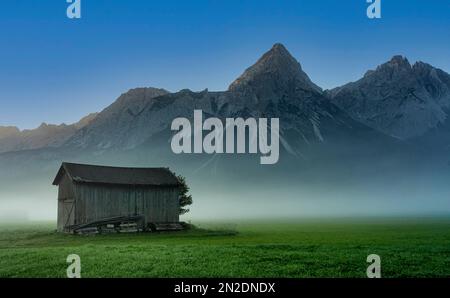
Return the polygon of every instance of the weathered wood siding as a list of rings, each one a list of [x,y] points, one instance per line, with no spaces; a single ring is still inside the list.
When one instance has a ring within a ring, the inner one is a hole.
[[[75,199],[74,188],[73,183],[67,175],[64,175],[59,185],[58,194],[58,212],[57,227],[58,231],[62,232],[65,226],[74,224],[75,215],[74,208],[74,203]]]
[[[105,185],[83,184],[75,184],[76,203],[75,206],[75,220],[76,224],[86,223],[106,218],[119,216],[142,215],[145,217],[145,223],[172,223],[179,222],[179,192],[177,188],[171,187],[142,187]]]

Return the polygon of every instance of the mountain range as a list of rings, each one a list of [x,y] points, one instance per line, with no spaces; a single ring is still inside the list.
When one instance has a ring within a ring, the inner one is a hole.
[[[72,125],[44,125],[34,130],[21,131],[13,127],[0,127],[0,184],[5,189],[17,183],[37,183],[29,188],[49,187],[51,178],[62,161],[133,166],[169,166],[177,172],[188,175],[194,185],[216,185],[215,189],[223,187],[225,180],[234,179],[231,183],[252,182],[256,188],[264,189],[264,185],[272,185],[276,181],[289,187],[317,185],[325,189],[353,185],[362,179],[372,182],[383,178],[388,183],[401,179],[405,173],[420,173],[428,165],[429,158],[433,157],[438,168],[428,169],[434,174],[448,171],[450,144],[450,124],[448,120],[450,101],[450,74],[421,61],[411,65],[405,57],[398,56],[368,72],[359,80],[331,90],[323,90],[312,82],[299,63],[282,44],[276,44],[233,82],[226,91],[211,92],[207,89],[196,93],[188,89],[173,93],[157,88],[138,88],[129,90],[102,111],[91,115]],[[193,111],[200,108],[206,117],[226,118],[231,117],[280,118],[280,162],[273,166],[262,166],[249,155],[175,155],[170,149],[171,123],[177,117],[193,118]],[[395,172],[399,173],[395,178],[390,177]],[[263,184],[266,178],[272,184]]]
[[[284,148],[295,154],[306,144],[358,134],[375,134],[371,129],[388,136],[404,140],[422,136],[446,123],[450,107],[450,75],[441,70],[423,62],[418,62],[412,65],[403,56],[395,56],[389,61],[368,72],[359,80],[331,90],[323,90],[312,82],[301,66],[282,44],[276,44],[229,86],[229,90],[222,92],[194,92],[187,90],[171,93],[163,89],[149,88],[136,88],[124,93],[111,105],[99,113],[90,114],[73,125],[49,125],[44,123],[37,129],[20,131],[14,127],[0,127],[0,153],[54,147],[67,147],[102,150],[109,149],[131,149],[149,141],[153,137],[168,130],[173,119],[181,116],[191,118],[195,109],[202,109],[205,114],[221,118],[230,117],[279,117],[281,121],[281,134]]]
[[[370,129],[354,120],[325,97],[321,89],[312,82],[299,64],[281,44],[277,44],[250,68],[248,68],[225,92],[210,92],[206,90],[199,92],[185,90],[175,93],[169,93],[165,90],[150,88],[133,89],[124,94],[114,103],[96,116],[94,120],[74,134],[64,145],[73,148],[96,150],[122,150],[132,149],[147,143],[152,143],[150,148],[158,145],[151,141],[163,134],[168,140],[172,120],[178,117],[192,118],[194,109],[202,109],[205,116],[221,118],[232,117],[254,118],[268,117],[277,117],[281,119],[280,132],[283,148],[294,154],[300,154],[301,148],[310,143],[323,142],[328,138],[334,138],[361,133],[370,134]]]
[[[97,115],[97,113],[92,113],[82,119],[76,123],[69,125],[63,124],[59,125],[55,125],[43,123],[36,129],[22,131],[15,127],[0,127],[0,153],[16,151],[37,149],[49,147],[57,147],[61,146],[78,131],[90,123]]]

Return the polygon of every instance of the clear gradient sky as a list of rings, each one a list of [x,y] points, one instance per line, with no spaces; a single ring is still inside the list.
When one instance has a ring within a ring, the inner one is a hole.
[[[101,110],[130,88],[146,86],[162,87],[172,91],[188,88],[195,90],[225,90],[231,82],[276,42],[282,42],[300,62],[313,81],[323,88],[331,88],[359,78],[369,69],[387,60],[395,54],[406,55],[411,62],[421,59],[450,73],[450,0],[382,0],[382,20],[369,20],[366,15],[366,0],[148,0],[82,0],[82,20],[69,20],[66,16],[66,0],[2,0],[0,6],[0,125],[15,125],[23,129],[37,127],[41,122],[54,123],[72,123],[88,113]]]

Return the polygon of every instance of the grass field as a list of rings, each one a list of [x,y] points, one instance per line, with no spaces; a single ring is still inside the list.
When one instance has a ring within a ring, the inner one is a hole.
[[[77,254],[81,257],[82,277],[365,277],[367,265],[366,259],[369,254],[377,254],[381,256],[382,277],[450,277],[450,218],[392,219],[367,219],[282,221],[226,223],[198,223],[198,228],[189,231],[154,234],[123,234],[88,236],[61,235],[54,232],[54,223],[38,223],[20,226],[4,225],[0,226],[0,277],[65,277],[67,265],[66,258],[69,254]]]

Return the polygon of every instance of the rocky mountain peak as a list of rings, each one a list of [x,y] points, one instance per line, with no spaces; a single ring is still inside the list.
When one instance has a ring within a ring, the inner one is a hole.
[[[136,88],[128,90],[127,92],[123,94],[118,98],[116,102],[119,103],[123,104],[124,102],[133,101],[137,100],[144,101],[160,96],[165,95],[169,93],[167,90],[163,89],[150,87],[146,88],[142,88]]]
[[[395,77],[404,75],[408,75],[412,72],[412,67],[410,63],[406,57],[399,55],[395,55],[387,62],[383,64],[382,64],[376,68],[375,72],[379,74],[380,76],[391,79],[393,77]]]
[[[434,67],[429,64],[421,61],[417,61],[412,67],[414,69],[430,69]]]
[[[391,59],[387,64],[391,66],[404,67],[411,67],[411,65],[406,57],[405,57],[401,55],[394,55]]]
[[[310,91],[321,92],[321,89],[313,83],[302,69],[300,64],[288,51],[282,44],[276,43],[273,47],[260,58],[254,65],[249,68],[237,79],[229,86],[229,91],[250,91],[258,95],[262,92],[267,92],[269,87],[272,91],[279,90],[286,90],[299,88]]]
[[[412,66],[404,56],[396,55],[389,61],[377,67],[375,71],[369,71],[362,79],[335,89],[327,93],[339,107],[346,111],[355,119],[369,126],[392,136],[402,139],[406,139],[420,136],[442,124],[447,120],[448,116],[447,112],[450,105],[450,75],[426,63],[418,62]]]
[[[285,47],[284,45],[280,43],[275,43],[270,50],[263,55],[264,61],[270,61],[270,60],[279,62],[286,61],[291,64],[298,64],[298,62],[296,61]]]

